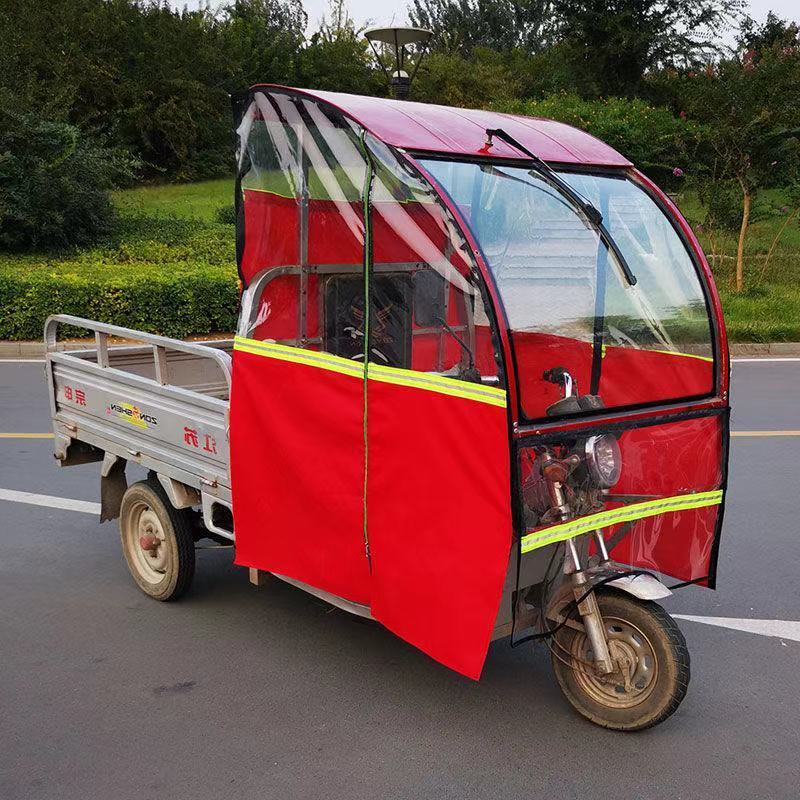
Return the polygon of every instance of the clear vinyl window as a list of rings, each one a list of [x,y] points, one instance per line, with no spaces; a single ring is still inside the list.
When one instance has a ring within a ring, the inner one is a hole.
[[[239,329],[239,336],[341,355],[348,354],[351,347],[363,349],[365,233],[363,198],[368,170],[361,129],[335,110],[306,98],[274,92],[256,91],[239,127],[240,190],[243,213],[240,218],[244,242],[240,267],[245,286]]]
[[[500,379],[489,321],[480,289],[481,279],[463,234],[432,187],[407,160],[334,109],[304,97],[257,90],[239,126],[239,166],[242,213],[239,221],[243,244],[240,268],[245,287],[238,333],[242,337],[325,352],[363,363],[366,351],[370,361],[381,366],[413,370],[478,383],[499,386]]]
[[[382,142],[368,135],[367,140],[374,167],[370,196],[372,249],[370,361],[381,366],[396,367],[487,385],[500,385],[489,319],[484,308],[480,286],[481,280],[468,244],[451,215],[425,178],[398,154]]]

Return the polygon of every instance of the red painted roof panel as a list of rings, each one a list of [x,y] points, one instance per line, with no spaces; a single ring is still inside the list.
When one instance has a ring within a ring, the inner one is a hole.
[[[631,166],[631,162],[615,150],[591,135],[565,124],[546,119],[364,96],[265,85],[257,88],[274,88],[316,98],[339,108],[383,141],[400,148],[464,156],[485,156],[488,152],[484,149],[486,128],[501,128],[545,161],[559,163],[622,167]],[[520,158],[521,154],[512,147],[496,139],[488,154],[500,158]]]

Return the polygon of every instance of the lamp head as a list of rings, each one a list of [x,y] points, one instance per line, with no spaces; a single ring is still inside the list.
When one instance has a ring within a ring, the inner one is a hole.
[[[411,84],[424,55],[425,49],[433,34],[430,30],[411,27],[390,27],[388,28],[376,28],[365,31],[365,38],[370,42],[379,64],[387,76],[394,95],[397,99],[407,99]],[[411,67],[411,74],[406,70],[406,66]]]

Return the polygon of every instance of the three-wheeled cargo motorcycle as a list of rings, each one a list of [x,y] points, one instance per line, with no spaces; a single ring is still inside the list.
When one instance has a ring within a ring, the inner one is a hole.
[[[477,680],[492,639],[545,642],[563,695],[581,715],[607,728],[635,731],[664,721],[684,699],[689,679],[689,653],[676,624],[657,603],[679,585],[715,586],[728,446],[728,353],[719,300],[699,243],[672,202],[624,157],[586,133],[543,119],[263,85],[237,100],[237,255],[242,291],[238,332],[233,342],[187,343],[61,315],[47,321],[48,366],[57,458],[64,465],[102,459],[102,517],[119,519],[124,552],[136,584],[157,600],[175,599],[189,586],[194,570],[194,543],[205,535],[235,545],[235,561],[257,576],[269,572],[349,612],[373,619],[446,666]],[[94,330],[97,348],[67,353],[56,347],[59,324]],[[147,466],[150,478],[127,486],[126,464]],[[114,334],[134,342],[110,345]]]

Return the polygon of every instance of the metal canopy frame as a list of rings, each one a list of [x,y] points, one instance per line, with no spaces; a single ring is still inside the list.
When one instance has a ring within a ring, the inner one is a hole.
[[[299,276],[298,305],[298,334],[296,338],[276,340],[280,344],[305,348],[309,345],[323,345],[322,336],[309,337],[307,324],[308,314],[308,275],[313,274],[322,276],[344,275],[359,266],[352,264],[295,264],[268,268],[257,274],[250,283],[240,311],[239,334],[246,337],[255,325],[259,307],[259,300],[267,286],[274,280],[283,276]],[[436,334],[438,338],[437,347],[437,372],[443,372],[447,337],[443,327],[416,327],[411,327],[411,337]],[[381,274],[394,273],[409,273],[412,277],[419,271],[427,268],[425,262],[385,262],[372,265],[373,272]],[[472,310],[467,295],[462,295],[464,303],[465,322],[449,326],[453,332],[466,333],[469,349],[475,351],[475,336]],[[324,317],[324,284],[320,282],[317,293],[318,315],[321,324]],[[449,284],[446,284],[446,293],[444,299],[445,309],[449,308],[450,299]],[[305,236],[309,233],[306,227]]]

